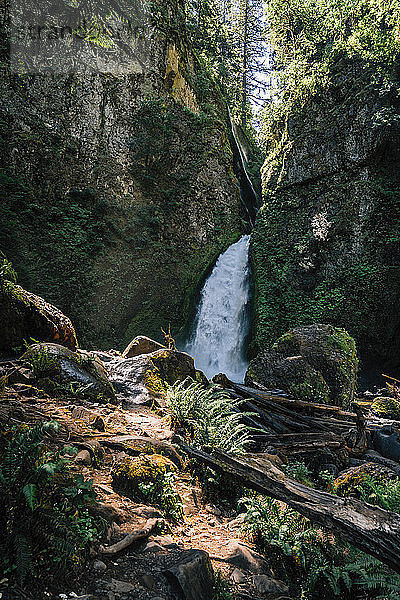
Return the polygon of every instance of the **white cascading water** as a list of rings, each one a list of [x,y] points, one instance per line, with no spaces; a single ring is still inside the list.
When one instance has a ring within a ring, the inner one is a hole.
[[[245,344],[249,329],[250,277],[249,261],[248,260],[250,236],[245,234],[237,243],[232,245],[223,253],[219,257],[210,275],[204,284],[192,333],[184,350],[195,358],[196,368],[202,370],[209,379],[219,372],[226,374],[228,378],[236,382],[242,382],[248,365]]]

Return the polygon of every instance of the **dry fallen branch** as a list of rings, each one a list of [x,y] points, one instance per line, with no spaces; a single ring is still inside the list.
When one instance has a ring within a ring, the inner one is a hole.
[[[99,551],[101,554],[108,555],[114,555],[123,550],[129,546],[135,541],[148,537],[155,528],[155,527],[163,522],[163,519],[158,518],[148,519],[144,528],[136,530],[127,535],[121,540],[115,544],[111,546],[105,547],[100,545]]]

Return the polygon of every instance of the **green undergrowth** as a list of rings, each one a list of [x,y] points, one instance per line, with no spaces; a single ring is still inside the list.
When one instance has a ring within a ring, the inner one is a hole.
[[[176,434],[188,444],[206,452],[211,452],[215,449],[234,454],[240,455],[245,453],[250,441],[250,429],[242,423],[243,413],[236,410],[242,402],[233,400],[223,389],[215,385],[210,385],[207,389],[201,384],[187,380],[166,386],[166,405],[172,425],[175,429]],[[194,477],[199,480],[207,497],[218,500],[227,507],[242,494],[242,486],[228,475],[222,473],[218,473],[195,460],[190,462],[190,468]]]
[[[12,590],[22,586],[29,586],[33,589],[50,586],[61,581],[71,581],[81,572],[90,547],[103,534],[105,522],[90,515],[90,508],[96,502],[91,480],[87,480],[81,475],[71,476],[67,472],[68,459],[60,453],[50,449],[60,426],[55,422],[47,422],[31,427],[24,425],[3,431],[0,442],[0,512],[1,530],[0,539],[1,555],[0,564],[3,576],[2,584]],[[73,449],[67,449],[69,454]]]
[[[240,500],[239,504],[244,510],[244,530],[257,544],[264,553],[276,576],[289,584],[291,596],[300,600],[314,600],[331,596],[342,600],[357,597],[400,599],[400,576],[376,559],[343,542],[333,534],[313,524],[306,518],[279,501],[253,493],[247,497]]]
[[[185,380],[171,386],[167,384],[165,400],[167,409],[173,426],[180,431],[193,446],[206,451],[215,448],[235,454],[244,454],[250,439],[250,431],[242,422],[242,414],[234,410],[240,405],[242,401],[234,401],[220,386],[212,385],[206,388],[201,384]]]

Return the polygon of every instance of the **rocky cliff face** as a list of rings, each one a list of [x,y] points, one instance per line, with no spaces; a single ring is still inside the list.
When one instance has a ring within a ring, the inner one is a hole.
[[[108,73],[106,64],[101,73],[55,74],[31,73],[19,75],[4,60],[1,96],[1,164],[0,246],[18,271],[21,284],[58,306],[72,318],[82,343],[111,344],[126,342],[138,333],[160,336],[160,327],[171,323],[173,331],[183,326],[190,313],[192,298],[204,274],[217,255],[240,235],[242,211],[237,181],[232,171],[232,157],[227,134],[224,102],[188,49],[179,2],[162,2],[164,26],[152,33],[147,72]]]
[[[281,127],[279,144],[266,159],[263,169],[265,205],[258,219],[252,242],[252,255],[256,279],[256,345],[258,349],[267,347],[271,341],[290,327],[315,322],[325,322],[344,327],[357,339],[362,357],[392,368],[399,367],[400,312],[399,307],[399,237],[397,224],[400,211],[400,179],[399,170],[400,148],[399,109],[395,91],[397,84],[383,86],[369,82],[360,65],[342,59],[335,67],[328,92],[315,95]]]

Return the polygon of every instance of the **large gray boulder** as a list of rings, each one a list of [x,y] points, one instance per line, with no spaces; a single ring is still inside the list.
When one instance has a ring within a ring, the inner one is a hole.
[[[41,343],[30,346],[21,359],[30,365],[36,378],[42,386],[53,391],[64,391],[68,393],[69,386],[73,386],[76,392],[80,389],[80,394],[100,401],[115,400],[115,393],[104,366],[98,357],[88,352],[81,350],[74,352],[60,345],[51,343]]]
[[[129,405],[146,404],[150,405],[155,401],[162,404],[165,390],[165,382],[172,385],[177,381],[183,380],[189,377],[196,380],[196,372],[193,358],[185,353],[165,348],[151,353],[140,355],[125,359],[117,358],[106,365],[111,379],[119,397]]]
[[[274,388],[279,388],[301,399],[319,402],[325,402],[347,407],[351,405],[354,395],[356,384],[358,361],[355,341],[345,330],[321,323],[296,328],[286,333],[278,339],[270,350],[259,354],[256,358],[251,361],[245,379],[247,385],[260,384],[269,389]]]

